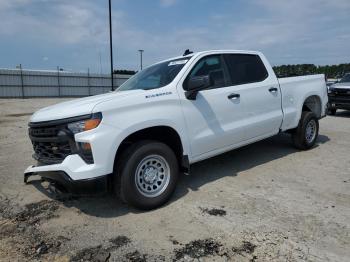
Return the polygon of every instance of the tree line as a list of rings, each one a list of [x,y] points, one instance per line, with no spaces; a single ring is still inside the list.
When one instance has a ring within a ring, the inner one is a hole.
[[[277,76],[281,78],[286,77],[297,76],[317,74],[325,74],[327,78],[340,78],[346,73],[350,73],[350,63],[345,64],[318,66],[311,64],[306,64],[288,65],[274,66],[273,68]],[[114,70],[114,74],[134,75],[138,71],[130,70]]]
[[[273,68],[275,72],[278,77],[284,77],[297,76],[317,74],[325,74],[327,78],[340,78],[346,73],[350,73],[350,63],[345,64],[318,66],[317,66],[313,64],[306,64],[288,65],[274,66]]]
[[[113,70],[113,74],[129,75],[133,75],[137,73],[137,71],[131,70],[117,69],[119,70]]]

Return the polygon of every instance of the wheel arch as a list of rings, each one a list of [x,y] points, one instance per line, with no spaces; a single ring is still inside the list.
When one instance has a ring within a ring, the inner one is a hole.
[[[174,152],[178,160],[179,166],[181,171],[185,172],[189,172],[189,160],[187,151],[179,133],[173,127],[166,125],[160,125],[156,126],[152,126],[140,129],[135,131],[128,135],[122,140],[117,149],[115,154],[114,161],[114,169],[116,172],[118,161],[127,148],[134,143],[138,141],[145,140],[152,140],[161,142],[169,146]]]
[[[304,111],[309,111],[314,113],[317,117],[317,118],[321,118],[322,112],[322,105],[321,98],[317,95],[310,95],[305,99],[303,104],[302,107],[301,113]]]

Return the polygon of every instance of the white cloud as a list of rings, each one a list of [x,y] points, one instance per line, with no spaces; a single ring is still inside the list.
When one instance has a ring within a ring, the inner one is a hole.
[[[274,0],[269,1],[261,0],[254,0],[255,8],[261,15],[254,17],[248,17],[240,22],[232,21],[232,14],[214,14],[209,18],[208,26],[192,26],[187,24],[184,28],[178,26],[174,29],[156,34],[147,32],[138,28],[134,28],[124,21],[123,26],[118,28],[115,33],[124,42],[119,45],[119,61],[128,65],[130,58],[137,55],[136,49],[145,48],[145,60],[149,63],[175,55],[181,55],[185,49],[189,48],[194,51],[198,51],[210,49],[247,49],[263,51],[271,60],[273,64],[294,63],[314,63],[319,64],[349,62],[350,58],[346,39],[349,35],[348,25],[350,21],[348,15],[350,1],[339,0],[335,5],[331,2],[311,0],[307,1],[297,0],[286,1]]]
[[[177,0],[160,0],[160,2],[161,6],[165,7],[169,7],[174,5],[175,3],[176,5]]]
[[[30,39],[35,39],[39,41],[52,42],[64,44],[70,44],[95,43],[101,42],[100,35],[107,32],[106,25],[107,22],[101,14],[98,6],[83,0],[73,1],[59,1],[52,3],[46,0],[1,0],[0,9],[0,17],[2,17],[2,23],[0,23],[0,35],[15,35],[22,34],[26,36]],[[29,11],[33,4],[47,4],[43,7],[42,14],[32,13]],[[120,15],[117,11],[113,16],[119,19]]]
[[[30,3],[34,1],[32,0],[1,0],[0,3],[0,11],[7,10],[13,8],[22,6]]]
[[[333,1],[319,0],[292,0],[288,1],[274,0],[252,0],[254,11],[258,13],[247,17],[241,21],[232,21],[232,15],[215,14],[211,16],[213,23],[219,27],[212,29],[216,35],[225,35],[225,41],[217,41],[216,44],[226,47],[228,46],[239,49],[256,49],[265,52],[272,61],[277,64],[289,62],[298,63],[308,62],[321,64],[347,62],[350,60],[349,52],[343,37],[349,35],[349,29],[347,25],[350,23],[350,1],[346,0]]]
[[[144,55],[146,64],[175,55],[181,55],[185,49],[189,48],[194,51],[209,49],[255,49],[264,51],[274,64],[289,62],[333,63],[342,62],[350,59],[350,55],[348,50],[350,1],[346,0],[331,1],[325,0],[291,0],[287,1],[275,0],[250,0],[250,7],[252,12],[240,21],[233,19],[232,10],[227,10],[227,13],[213,13],[201,15],[203,21],[208,21],[200,26],[189,23],[182,26],[175,24],[166,31],[150,31],[135,26],[128,16],[121,11],[113,11],[116,63],[120,67],[137,68],[138,55],[137,50],[141,48],[146,50]],[[60,47],[72,47],[77,48],[72,55],[74,62],[78,63],[80,59],[83,67],[86,60],[77,50],[88,46],[91,64],[98,62],[98,54],[100,49],[106,59],[108,52],[108,21],[106,16],[107,8],[100,5],[92,0],[49,0],[0,0],[0,16],[3,20],[0,24],[0,38],[5,40],[7,36],[17,37],[39,43],[47,47],[51,46]],[[177,4],[177,0],[160,0],[160,6],[167,7]],[[50,53],[50,62],[54,60]]]

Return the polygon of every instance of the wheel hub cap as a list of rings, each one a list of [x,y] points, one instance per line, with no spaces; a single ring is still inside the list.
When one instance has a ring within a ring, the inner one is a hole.
[[[150,155],[141,160],[139,164],[136,169],[135,176],[135,181],[137,189],[141,194],[147,197],[154,197],[158,196],[164,192],[169,184],[170,178],[170,169],[168,164],[166,160],[162,156],[158,155]]]
[[[144,173],[144,177],[145,181],[146,182],[150,184],[153,184],[154,182],[157,178],[158,174],[158,170],[156,168],[152,167],[147,167]]]
[[[305,136],[308,143],[314,142],[312,141],[315,139],[316,135],[316,124],[315,120],[312,120],[307,124],[306,129]]]

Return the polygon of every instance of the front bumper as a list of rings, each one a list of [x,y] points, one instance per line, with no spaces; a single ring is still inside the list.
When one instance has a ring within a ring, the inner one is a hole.
[[[350,110],[350,96],[348,99],[333,97],[329,97],[329,108],[340,109]]]
[[[80,180],[72,180],[70,176],[66,173],[62,171],[54,171],[48,172],[49,171],[45,172],[33,173],[29,172],[24,174],[24,182],[27,183],[28,178],[31,176],[38,175],[44,180],[54,184],[57,187],[63,189],[63,191],[74,194],[88,194],[100,192],[105,192],[108,190],[108,186],[110,177],[108,175],[92,179]]]
[[[26,174],[32,174],[34,173],[40,175],[44,172],[63,172],[68,175],[73,182],[78,181],[98,178],[113,173],[114,167],[114,161],[116,150],[120,143],[120,134],[122,131],[112,126],[101,123],[100,126],[95,129],[81,133],[75,134],[74,140],[77,143],[81,142],[90,144],[94,160],[93,164],[86,163],[79,154],[73,154],[66,156],[61,163],[51,164],[41,164],[33,166],[29,166],[24,172]]]
[[[88,164],[78,155],[70,155],[65,158],[63,162],[59,164],[45,165],[40,164],[35,166],[36,165],[29,166],[24,172],[24,174],[32,173],[36,173],[40,175],[41,173],[46,172],[54,172],[56,171],[63,172],[70,177],[72,181],[90,179],[105,175],[112,172],[105,172],[105,168],[101,167],[96,164]]]
[[[328,94],[329,108],[340,109],[345,109],[349,110],[350,108],[350,90],[346,89],[337,89],[332,92]]]

